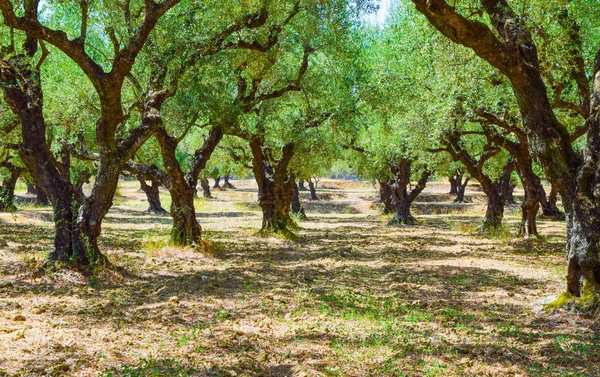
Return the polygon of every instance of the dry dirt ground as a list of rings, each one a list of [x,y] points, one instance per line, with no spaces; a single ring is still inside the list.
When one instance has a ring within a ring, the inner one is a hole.
[[[540,301],[562,291],[564,271],[564,226],[558,222],[541,221],[542,240],[518,241],[510,239],[519,215],[517,207],[507,210],[508,232],[486,237],[476,231],[483,215],[482,195],[472,189],[467,195],[472,203],[453,205],[444,185],[429,188],[415,206],[420,225],[389,228],[375,203],[376,191],[366,183],[323,182],[320,201],[310,202],[306,193],[302,193],[309,220],[300,222],[299,240],[257,238],[261,217],[251,182],[237,181],[238,190],[214,191],[215,199],[197,201],[198,217],[206,232],[210,254],[167,246],[170,216],[147,215],[145,201],[135,182],[123,182],[116,203],[105,222],[100,246],[114,262],[133,273],[131,278],[101,270],[91,278],[63,269],[35,279],[33,273],[51,249],[51,210],[23,205],[20,212],[0,215],[0,376],[481,376],[600,376],[600,333],[597,319],[584,318],[574,313],[542,314]],[[168,208],[168,195],[164,195],[163,205]]]

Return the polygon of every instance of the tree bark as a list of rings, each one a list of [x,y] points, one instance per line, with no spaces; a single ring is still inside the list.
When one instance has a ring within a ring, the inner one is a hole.
[[[27,189],[26,194],[31,195],[36,195],[37,193],[35,185],[32,183],[28,182],[26,183]]]
[[[416,224],[416,220],[411,213],[411,205],[416,198],[424,189],[431,173],[425,168],[416,186],[409,192],[408,187],[410,183],[412,161],[408,159],[402,159],[398,165],[390,165],[390,169],[393,177],[393,183],[390,188],[391,194],[391,205],[395,214],[387,225],[397,225],[399,224],[412,225]]]
[[[173,220],[173,225],[171,233],[171,242],[176,245],[184,246],[191,245],[202,246],[202,229],[196,218],[194,205],[195,191],[198,182],[199,174],[206,165],[214,150],[222,139],[223,134],[221,126],[212,126],[207,138],[201,148],[196,151],[191,166],[185,174],[177,161],[176,150],[181,139],[169,136],[164,127],[160,127],[156,134],[161,150],[162,159],[169,179],[169,190],[172,200],[170,211]],[[210,186],[207,179],[203,177],[200,181],[203,188],[210,196]]]
[[[152,180],[150,186],[142,176],[138,176],[137,178],[140,183],[141,189],[145,193],[149,206],[147,211],[151,213],[163,215],[168,213],[162,206],[160,199],[160,184],[157,180]]]
[[[458,190],[459,182],[458,184],[457,174],[454,175],[448,178],[449,180],[450,185],[450,189],[449,194],[452,195],[456,195],[458,194]]]
[[[66,262],[75,265],[79,263],[87,264],[87,255],[78,253],[73,247],[72,237],[75,232],[75,218],[73,204],[75,197],[74,187],[70,181],[68,167],[58,161],[50,150],[50,146],[46,139],[46,127],[43,112],[43,96],[40,77],[38,69],[27,69],[20,73],[19,68],[23,59],[28,59],[28,56],[18,55],[8,62],[13,67],[0,69],[0,80],[3,84],[2,89],[5,101],[20,120],[22,140],[18,150],[19,156],[30,174],[37,184],[48,196],[53,205],[55,230],[54,239],[54,247],[49,256],[49,260]],[[20,86],[17,76],[26,83],[27,90]],[[27,51],[27,55],[34,55],[37,47]]]
[[[25,172],[23,168],[10,164],[10,176],[4,180],[2,185],[0,188],[0,211],[15,211],[17,208],[15,204],[15,190],[16,184],[21,174]]]
[[[299,190],[298,185],[295,180],[295,178],[292,174],[291,179],[293,180],[292,187],[292,193],[291,210],[294,215],[300,219],[304,220],[307,219],[305,212],[300,200],[299,194]]]
[[[314,184],[312,179],[309,179],[309,188],[311,200],[319,200],[318,196],[317,196],[315,184]]]
[[[384,179],[377,181],[379,182],[380,202],[384,205],[383,212],[385,214],[389,214],[394,212],[394,209],[392,205],[392,187],[393,181],[387,181]]]
[[[472,177],[465,177],[465,178],[464,182],[459,183],[457,189],[457,193],[454,202],[459,203],[463,203],[465,199],[464,199],[466,188],[471,178]]]
[[[266,236],[275,233],[280,233],[289,234],[291,229],[295,224],[290,215],[290,208],[292,200],[294,179],[289,175],[287,170],[290,161],[294,153],[294,143],[287,143],[282,149],[281,157],[276,161],[271,161],[267,158],[270,154],[260,138],[255,137],[250,139],[250,146],[253,156],[253,170],[256,181],[258,185],[258,201],[263,213],[263,220],[260,234]]]
[[[413,0],[417,7],[440,32],[450,39],[471,49],[479,56],[495,67],[509,79],[520,109],[530,147],[544,170],[545,174],[560,193],[567,216],[567,292],[547,308],[552,309],[574,300],[580,306],[600,302],[600,162],[600,118],[598,112],[600,101],[600,48],[597,53],[593,70],[593,89],[589,109],[584,109],[588,115],[583,130],[587,130],[587,139],[582,159],[572,147],[573,135],[556,119],[542,76],[536,47],[529,32],[510,7],[506,0],[480,0],[498,35],[491,31],[486,24],[465,18],[443,0]]]
[[[42,188],[37,185],[35,186],[36,196],[36,205],[43,206],[47,206],[51,204],[49,199],[45,192]]]
[[[221,176],[217,175],[219,176],[214,177],[214,182],[213,189],[223,190],[223,189],[220,185]]]
[[[203,197],[206,199],[213,199],[209,182],[207,178],[203,177],[201,178],[200,179],[200,184],[203,190]]]
[[[559,209],[557,205],[558,197],[558,192],[555,186],[552,184],[550,193],[547,197],[545,191],[542,187],[543,195],[541,200],[542,214],[545,216],[558,221],[565,221],[565,214]]]
[[[229,175],[225,175],[224,178],[224,183],[223,187],[227,189],[236,189],[236,187],[232,184],[230,183],[229,179],[230,179]]]
[[[483,179],[482,188],[488,199],[488,204],[483,222],[482,229],[485,231],[496,231],[501,229],[505,205],[512,187],[510,179],[515,167],[514,161],[510,161],[504,168],[501,176],[490,184],[487,179]]]
[[[298,187],[299,185],[299,191],[307,191],[307,188],[305,186],[305,181],[303,180],[299,180]]]

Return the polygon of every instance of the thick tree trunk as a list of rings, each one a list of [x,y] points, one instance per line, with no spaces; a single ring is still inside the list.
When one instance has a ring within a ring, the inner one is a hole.
[[[486,211],[482,226],[482,230],[487,231],[494,231],[498,230],[502,228],[502,223],[504,211],[504,201],[502,196],[495,193],[487,196],[488,198]]]
[[[510,205],[515,205],[517,204],[514,197],[514,191],[517,185],[511,184],[507,194],[506,203]]]
[[[547,197],[545,191],[542,187],[543,192],[543,196],[541,200],[542,214],[545,216],[558,221],[565,221],[565,214],[559,209],[557,205],[558,197],[558,192],[555,186],[552,184],[550,193]]]
[[[270,153],[265,153],[267,148],[263,146],[261,139],[256,137],[250,140],[250,145],[253,156],[253,171],[258,187],[258,199],[263,215],[263,220],[260,234],[266,236],[275,233],[289,234],[291,229],[295,224],[290,215],[290,210],[293,194],[293,189],[294,179],[288,175],[287,169],[290,161],[294,153],[294,147],[293,143],[286,144],[282,149],[282,155],[280,159],[276,161],[269,161],[267,157]]]
[[[309,188],[311,200],[319,200],[318,196],[317,196],[315,184],[313,182],[311,178],[308,182],[309,182]]]
[[[37,193],[36,189],[35,184],[27,182],[26,184],[27,188],[26,194],[31,195],[36,195]]]
[[[230,179],[229,175],[225,175],[224,178],[224,183],[223,187],[227,189],[236,189],[236,187],[232,184],[230,183],[229,179]]]
[[[394,212],[394,209],[392,205],[392,190],[391,186],[393,183],[391,180],[390,182],[383,180],[379,180],[380,202],[384,205],[383,212],[385,214],[389,214]]]
[[[487,198],[487,207],[481,230],[488,231],[497,231],[502,229],[503,224],[502,224],[505,205],[511,190],[512,190],[511,175],[516,166],[515,161],[510,161],[504,168],[501,176],[489,185],[489,179],[482,179],[482,187]]]
[[[214,182],[213,189],[223,190],[223,189],[220,185],[221,176],[218,176],[214,177]]]
[[[520,109],[522,119],[532,151],[548,178],[557,188],[567,215],[567,255],[568,259],[567,292],[546,308],[550,310],[574,300],[578,306],[597,305],[600,298],[600,161],[600,115],[597,110],[600,103],[600,48],[597,53],[594,64],[591,101],[587,100],[590,90],[582,63],[573,69],[574,73],[584,78],[577,81],[582,115],[586,116],[587,139],[582,159],[572,146],[573,137],[555,116],[542,75],[536,46],[524,23],[517,22],[518,18],[506,0],[480,1],[496,32],[492,32],[483,22],[469,19],[457,13],[455,8],[442,0],[413,0],[417,7],[439,31],[455,42],[470,48],[479,56],[496,68],[509,79]],[[573,60],[583,62],[580,56],[575,56]],[[575,35],[574,44],[579,36]]]
[[[456,175],[449,177],[450,189],[449,194],[452,195],[457,195],[458,193],[458,188],[459,184]]]
[[[223,137],[222,127],[218,126],[212,126],[207,138],[200,149],[196,150],[189,170],[185,174],[181,168],[177,159],[176,152],[180,139],[170,136],[163,127],[159,128],[156,134],[157,139],[161,147],[161,154],[168,178],[168,187],[172,201],[170,212],[173,219],[173,225],[171,233],[171,242],[176,245],[185,246],[192,245],[204,247],[202,240],[202,229],[196,218],[194,203],[199,174],[203,170],[215,149]],[[207,178],[203,177],[201,183],[204,190],[210,195],[210,186]]]
[[[3,83],[2,88],[5,100],[19,119],[21,123],[22,142],[18,149],[19,156],[41,191],[48,195],[53,207],[55,232],[54,237],[54,247],[49,256],[50,261],[62,261],[76,266],[80,260],[86,261],[86,255],[78,255],[79,250],[75,249],[73,243],[73,236],[76,232],[75,215],[76,209],[72,208],[76,198],[73,185],[70,181],[68,166],[58,162],[51,150],[46,138],[46,128],[43,113],[43,95],[40,83],[39,70],[28,70],[19,77],[27,81],[28,91],[22,91],[11,70],[1,70],[0,79]],[[20,66],[19,57],[15,57],[15,66]]]
[[[162,206],[160,199],[160,186],[159,182],[152,180],[150,186],[142,176],[137,176],[138,180],[140,184],[142,190],[145,194],[149,205],[148,212],[156,214],[166,214],[168,213]]]
[[[37,185],[35,186],[36,196],[36,205],[43,206],[47,206],[51,204],[49,199],[45,192],[42,188]]]
[[[466,188],[471,178],[470,177],[466,177],[464,181],[458,184],[456,197],[454,201],[454,202],[459,203],[463,203],[464,201],[465,194]]]
[[[534,172],[532,168],[532,162],[526,149],[522,151],[527,154],[527,158],[517,159],[517,170],[525,192],[523,200],[521,204],[522,216],[519,230],[517,236],[524,237],[538,237],[537,222],[537,215],[539,210],[540,204],[544,198],[544,192],[539,178]]]
[[[14,211],[17,209],[15,205],[15,190],[16,184],[20,176],[26,169],[14,166],[10,171],[10,176],[4,180],[2,185],[0,188],[0,211]]]
[[[391,205],[395,214],[387,225],[400,225],[398,224],[412,225],[416,224],[416,220],[411,213],[411,207],[412,203],[425,187],[430,174],[426,169],[422,174],[416,186],[409,192],[408,188],[410,184],[411,170],[412,161],[403,158],[398,166],[390,166],[393,178],[393,183],[390,188],[391,190]]]
[[[176,245],[186,246],[191,245],[202,245],[202,229],[196,218],[194,203],[194,189],[187,187],[172,187],[170,191],[172,200],[171,208],[170,212],[173,220],[173,224],[171,232],[171,242]]]
[[[211,190],[209,182],[207,178],[202,177],[201,179],[200,177],[200,184],[203,190],[203,197],[206,199],[212,199]]]
[[[303,180],[299,180],[298,184],[299,190],[300,191],[307,191],[307,188],[305,186],[305,181]]]
[[[293,176],[292,177],[292,191],[291,210],[292,212],[297,218],[302,219],[307,219],[305,212],[300,200],[298,186]]]

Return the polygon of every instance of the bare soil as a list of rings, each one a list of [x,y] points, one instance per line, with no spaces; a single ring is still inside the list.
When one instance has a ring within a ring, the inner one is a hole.
[[[558,222],[540,221],[541,240],[512,240],[519,217],[518,207],[507,209],[507,231],[494,236],[477,233],[486,205],[480,192],[468,191],[469,203],[453,205],[444,185],[429,187],[414,206],[419,225],[411,227],[389,227],[376,202],[377,191],[365,183],[324,181],[319,201],[310,201],[307,193],[301,193],[309,220],[299,222],[299,240],[257,237],[261,218],[252,181],[234,181],[237,190],[214,191],[215,200],[197,200],[198,216],[209,244],[209,254],[167,245],[171,217],[147,214],[145,198],[135,182],[122,182],[115,206],[104,223],[101,247],[113,262],[131,272],[131,278],[100,269],[91,278],[63,268],[37,279],[34,273],[51,249],[51,209],[22,204],[21,212],[0,215],[0,376],[510,376],[600,376],[600,333],[597,320],[566,312],[544,313],[540,302],[564,289],[564,225]],[[162,206],[170,206],[165,192]]]

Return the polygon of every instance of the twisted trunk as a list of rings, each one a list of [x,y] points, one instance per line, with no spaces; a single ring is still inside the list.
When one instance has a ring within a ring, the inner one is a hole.
[[[208,179],[204,177],[201,177],[200,180],[200,184],[203,191],[203,197],[206,199],[213,199],[211,192],[210,184]]]
[[[459,182],[457,178],[457,174],[454,175],[448,178],[449,180],[450,185],[450,189],[449,194],[452,195],[456,195],[458,194],[458,190]]]
[[[194,202],[196,189],[199,175],[222,138],[223,134],[221,126],[213,126],[210,130],[208,136],[200,149],[196,150],[190,169],[185,173],[181,168],[176,156],[177,147],[181,139],[170,136],[163,127],[159,128],[156,134],[157,139],[161,148],[161,155],[168,178],[168,188],[172,200],[170,211],[173,221],[171,233],[171,242],[176,245],[185,246],[191,245],[198,246],[204,245],[202,241],[202,229],[196,218]],[[202,185],[210,190],[207,178],[202,178]]]
[[[160,199],[160,183],[155,180],[151,180],[150,186],[142,176],[137,176],[138,180],[140,184],[142,190],[145,194],[149,205],[148,212],[156,214],[166,214],[168,213],[162,206]]]
[[[550,193],[547,197],[545,191],[542,187],[543,195],[541,200],[542,214],[545,216],[555,220],[561,221],[565,221],[565,214],[559,209],[557,205],[558,197],[558,192],[555,186],[552,184]]]
[[[20,73],[20,78],[26,83],[28,90],[21,88],[16,77],[16,70],[5,68],[0,71],[0,80],[3,84],[2,89],[5,100],[13,112],[20,119],[22,140],[18,150],[19,156],[39,188],[48,195],[53,207],[54,215],[54,247],[49,256],[50,260],[76,264],[81,261],[85,266],[87,259],[87,254],[81,254],[73,246],[73,235],[76,231],[75,222],[75,216],[76,208],[71,207],[76,197],[67,167],[59,162],[51,151],[50,146],[46,139],[46,127],[43,112],[43,94],[38,70],[26,70]],[[18,56],[9,62],[19,68],[22,56]]]
[[[25,172],[25,168],[18,167],[11,164],[10,171],[10,176],[4,180],[2,185],[0,188],[0,211],[14,211],[17,209],[15,205],[15,190],[16,184],[21,174]]]
[[[307,219],[305,212],[300,200],[298,184],[295,181],[295,177],[292,175],[290,179],[292,180],[292,192],[291,209],[292,213],[300,219]]]
[[[504,167],[502,175],[496,180],[492,182],[487,176],[483,177],[481,183],[484,192],[487,198],[487,207],[485,216],[483,221],[482,228],[485,231],[496,231],[501,229],[502,227],[503,216],[505,207],[512,185],[510,181],[511,175],[515,168],[515,164],[512,160]]]
[[[220,185],[221,176],[217,176],[215,177],[214,178],[215,183],[214,181],[213,189],[223,190],[222,189],[222,187]]]
[[[454,202],[459,203],[463,203],[465,194],[466,188],[471,178],[472,177],[465,177],[465,181],[458,184],[456,197],[454,201]]]
[[[395,225],[399,224],[412,225],[416,224],[416,220],[411,213],[411,206],[413,202],[424,189],[430,174],[428,170],[424,170],[416,186],[409,192],[408,187],[410,183],[412,161],[408,159],[402,159],[400,164],[390,166],[393,178],[393,183],[390,188],[391,194],[390,202],[395,214],[387,225]]]
[[[223,187],[227,189],[236,189],[234,185],[230,183],[229,178],[230,178],[229,175],[225,175],[224,178],[224,183]]]
[[[250,140],[250,146],[253,156],[253,171],[258,187],[258,199],[263,215],[262,227],[260,233],[264,235],[281,232],[288,233],[291,226],[295,225],[290,215],[290,210],[293,194],[294,179],[289,175],[287,171],[289,163],[294,153],[294,147],[293,143],[286,144],[282,149],[281,157],[276,161],[270,161],[267,156],[271,155],[264,146],[263,146],[261,138],[255,137]]]
[[[384,205],[383,214],[389,214],[394,212],[394,209],[392,205],[392,190],[391,185],[393,184],[392,181],[380,180],[379,181],[380,202]]]

